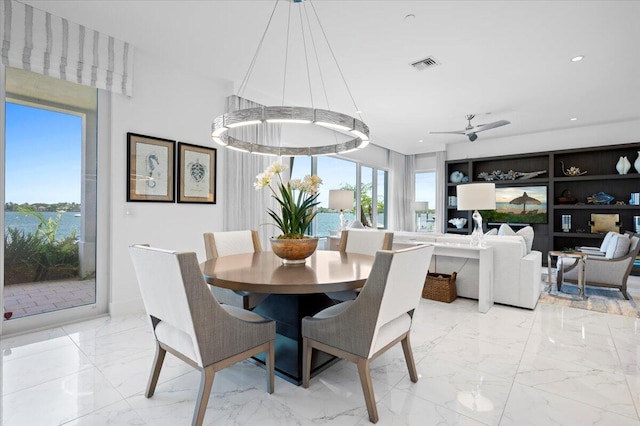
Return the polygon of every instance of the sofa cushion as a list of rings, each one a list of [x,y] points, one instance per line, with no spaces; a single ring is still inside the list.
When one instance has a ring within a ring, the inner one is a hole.
[[[531,252],[534,238],[534,231],[531,226],[527,226],[523,228],[516,232],[507,224],[502,224],[499,229],[497,235],[504,236],[513,236],[517,235],[522,237],[524,240],[527,254]]]
[[[499,229],[498,231],[498,235],[516,235],[516,232],[507,224],[502,224]]]
[[[630,246],[630,240],[625,235],[617,234],[612,237],[610,242],[608,244],[605,256],[605,258],[609,259],[613,259],[621,257],[628,254]]]
[[[520,235],[524,238],[527,249],[527,253],[531,253],[534,237],[534,231],[532,227],[530,226],[526,226],[516,232],[516,235]]]
[[[494,228],[493,228],[489,230],[484,234],[487,235],[498,235],[498,229]]]

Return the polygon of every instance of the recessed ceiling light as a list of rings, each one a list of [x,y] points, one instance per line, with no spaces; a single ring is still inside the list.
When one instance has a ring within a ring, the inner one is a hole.
[[[582,55],[578,55],[580,56],[576,56],[572,58],[571,59],[572,62],[578,62],[584,59],[584,56]]]
[[[574,117],[569,120],[571,121],[577,121],[577,119],[578,118]]]
[[[416,16],[413,14],[408,14],[403,18],[406,20],[411,20],[415,19]]]
[[[423,140],[421,139],[417,142],[422,143],[423,143]]]

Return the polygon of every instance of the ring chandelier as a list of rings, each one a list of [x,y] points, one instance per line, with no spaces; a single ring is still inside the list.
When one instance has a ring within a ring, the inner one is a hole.
[[[312,107],[284,106],[284,96],[286,85],[287,64],[285,59],[284,69],[283,106],[267,106],[244,109],[226,113],[215,118],[212,127],[212,138],[216,143],[231,149],[263,155],[284,156],[307,156],[328,155],[348,152],[364,148],[369,144],[369,128],[363,121],[346,114],[326,109],[314,108],[311,86],[305,29],[302,14],[306,14],[306,34],[309,36],[313,52],[317,58],[318,54],[307,10],[304,6],[304,0],[292,0],[289,4],[289,21],[291,14],[291,4],[301,3],[299,11],[308,81]],[[334,130],[352,137],[346,141],[317,146],[297,147],[271,146],[239,139],[228,134],[229,129],[265,124],[285,124],[312,124]],[[250,66],[238,91],[238,97],[246,86],[280,0],[276,0],[267,25]],[[360,113],[329,43],[312,1],[307,0],[331,54],[356,111]],[[327,93],[322,76],[322,70],[319,69],[324,93]],[[287,38],[289,38],[289,28],[287,28]],[[289,39],[286,47],[288,55]]]
[[[307,156],[326,155],[349,152],[366,147],[369,142],[369,130],[367,125],[360,120],[342,113],[327,110],[302,107],[276,106],[261,107],[245,109],[221,115],[215,119],[212,128],[212,137],[214,141],[229,148],[257,154],[281,156]],[[249,142],[235,138],[226,133],[230,129],[245,126],[262,124],[263,123],[288,123],[313,124],[335,130],[355,138],[340,143],[321,146],[299,147],[293,147],[271,146]]]

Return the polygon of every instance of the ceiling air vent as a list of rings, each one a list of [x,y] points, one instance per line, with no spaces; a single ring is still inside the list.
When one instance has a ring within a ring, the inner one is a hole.
[[[412,66],[417,70],[420,71],[440,65],[440,64],[434,57],[430,56],[410,64]]]

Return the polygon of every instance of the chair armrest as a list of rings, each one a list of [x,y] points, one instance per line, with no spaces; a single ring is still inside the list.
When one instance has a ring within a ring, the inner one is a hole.
[[[615,259],[587,258],[585,265],[586,279],[587,283],[591,281],[592,282],[610,283],[621,284],[625,281],[628,276],[630,265],[633,263],[635,256],[626,255],[620,258]]]

